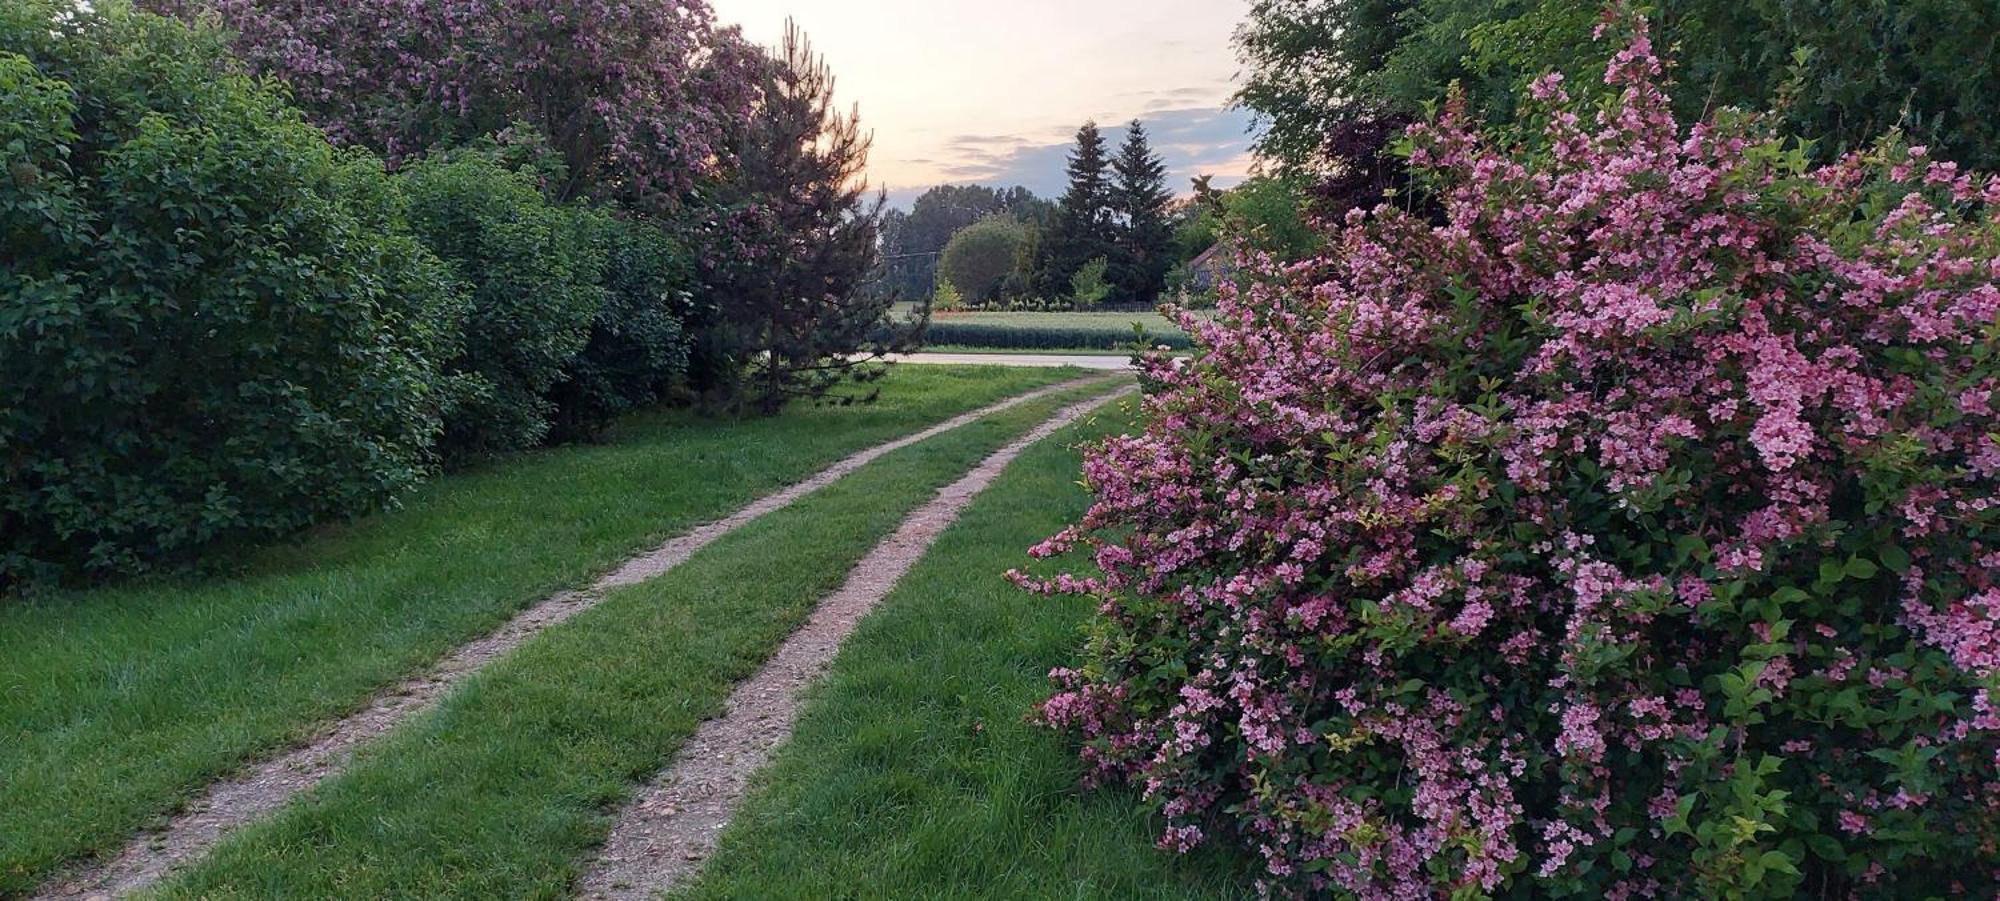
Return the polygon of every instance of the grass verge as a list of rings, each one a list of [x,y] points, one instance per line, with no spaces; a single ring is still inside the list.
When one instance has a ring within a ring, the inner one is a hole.
[[[112,848],[251,757],[302,738],[314,725],[350,712],[382,686],[404,677],[551,592],[580,584],[636,551],[806,476],[843,456],[1075,372],[906,366],[886,380],[881,403],[863,408],[802,408],[762,421],[712,421],[681,414],[645,415],[625,421],[606,445],[550,450],[436,481],[410,498],[402,509],[257,552],[232,576],[145,583],[0,602],[0,897],[30,889],[68,859]]]
[[[1047,692],[1046,671],[1070,660],[1089,607],[1080,599],[1035,599],[1005,582],[1000,573],[1023,562],[1026,548],[1081,515],[1087,499],[1077,482],[1076,440],[1122,428],[1130,415],[1107,413],[1027,452],[961,518],[852,637],[805,709],[796,730],[723,840],[718,856],[684,898],[1209,898],[1246,896],[1242,874],[1219,853],[1178,859],[1152,847],[1154,831],[1128,792],[1079,792],[1080,769],[1065,739],[1026,722],[1025,715]]]
[[[1067,391],[887,456],[849,477],[714,544],[654,582],[615,592],[597,607],[542,635],[461,686],[441,706],[363,753],[357,763],[273,819],[245,830],[161,892],[166,897],[561,897],[634,785],[663,766],[703,719],[719,711],[734,682],[750,674],[872,547],[913,509],[998,447],[1081,395]]]

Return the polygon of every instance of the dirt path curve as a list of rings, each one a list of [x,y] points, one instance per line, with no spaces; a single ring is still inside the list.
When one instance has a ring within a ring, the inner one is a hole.
[[[843,641],[923,555],[950,524],[1021,452],[1107,403],[1137,390],[1132,387],[1073,405],[993,454],[914,513],[854,567],[843,587],[820,602],[807,621],[756,674],[736,686],[721,717],[704,722],[679,753],[673,765],[651,783],[625,808],[598,856],[578,884],[578,896],[588,899],[650,899],[669,891],[700,870],[744,798],[751,778],[791,734],[802,692],[830,664]]]
[[[1022,394],[852,455],[802,481],[757,500],[724,519],[703,525],[627,562],[585,590],[558,593],[521,612],[496,631],[458,648],[428,671],[378,694],[361,710],[328,725],[308,741],[214,785],[159,830],[138,834],[114,857],[75,870],[45,886],[35,899],[113,898],[139,892],[159,882],[173,870],[203,856],[231,831],[270,814],[340,770],[356,749],[428,709],[457,684],[541,632],[599,604],[609,590],[641,583],[666,573],[708,545],[759,518],[786,507],[890,453],[965,426],[993,414],[1087,384],[1102,377],[1076,379]]]

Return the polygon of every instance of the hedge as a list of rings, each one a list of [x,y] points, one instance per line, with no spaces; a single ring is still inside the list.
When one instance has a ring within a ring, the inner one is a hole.
[[[593,324],[605,305],[606,234],[591,212],[547,201],[532,175],[506,168],[488,153],[470,151],[421,161],[401,175],[413,226],[427,247],[452,266],[470,296],[460,352],[449,364],[455,391],[441,447],[449,461],[460,461],[536,446],[548,436],[556,406],[548,397],[572,360],[587,346]]]
[[[558,440],[595,439],[615,418],[656,401],[686,374],[690,358],[691,320],[695,312],[696,273],[690,251],[683,243],[648,221],[599,214],[595,221],[606,256],[604,267],[604,303],[593,320],[586,346],[570,360],[549,395],[555,409],[552,437]]]
[[[397,193],[375,158],[337,151],[273,92],[231,71],[215,36],[117,6],[90,12],[58,0],[15,0],[0,10],[0,143],[9,153],[0,181],[0,385],[0,477],[0,587],[58,576],[131,573],[233,541],[273,535],[375,507],[422,477],[440,421],[439,360],[448,355],[458,300],[445,268],[407,234]]]

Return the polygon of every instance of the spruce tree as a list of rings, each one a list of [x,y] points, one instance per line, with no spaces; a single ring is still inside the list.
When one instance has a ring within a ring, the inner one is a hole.
[[[1151,150],[1142,124],[1135,119],[1113,167],[1115,177],[1110,189],[1110,206],[1116,226],[1115,246],[1111,255],[1109,276],[1115,300],[1126,303],[1157,303],[1165,288],[1167,274],[1172,262],[1172,232],[1166,211],[1172,196],[1166,188],[1166,167],[1163,159]]]
[[[736,250],[727,261],[712,261],[719,318],[700,349],[707,372],[696,371],[710,398],[769,413],[798,398],[853,401],[874,395],[834,394],[839,384],[872,381],[882,368],[865,364],[885,353],[908,349],[912,335],[900,332],[882,338],[879,327],[890,306],[889,298],[869,296],[859,289],[877,262],[883,198],[870,198],[862,177],[871,140],[859,127],[857,115],[833,110],[833,77],[798,29],[789,23],[783,45],[769,62],[759,109],[746,122],[734,154],[738,167],[723,187]]]
[[[1034,281],[1036,290],[1044,299],[1068,298],[1074,275],[1092,260],[1109,257],[1113,249],[1110,203],[1111,185],[1106,143],[1094,122],[1088,122],[1078,131],[1076,148],[1072,151],[1068,165],[1069,187],[1060,201],[1054,219],[1040,243]]]

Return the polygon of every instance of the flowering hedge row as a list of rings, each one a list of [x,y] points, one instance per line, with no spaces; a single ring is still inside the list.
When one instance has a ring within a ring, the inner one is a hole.
[[[284,81],[301,108],[339,143],[368,146],[395,163],[516,127],[537,132],[566,160],[566,179],[551,189],[561,200],[589,195],[653,213],[671,210],[697,181],[713,177],[731,131],[752,110],[761,55],[731,29],[719,28],[705,0],[360,0],[137,0],[142,8],[191,21],[215,22],[231,33],[235,50],[254,72]]]
[[[1659,88],[1663,74],[1642,26],[1606,74],[1618,98],[1598,109],[1570,102],[1556,77],[1538,81],[1527,143],[1489,142],[1452,106],[1410,136],[1411,163],[1445,205],[1440,225],[1384,208],[1350,217],[1327,257],[1269,271],[1245,293],[1225,292],[1217,320],[1184,319],[1201,348],[1189,363],[1156,362],[1146,429],[1095,448],[1085,470],[1097,502],[1082,522],[1035,549],[1037,557],[1089,549],[1097,572],[1020,582],[1101,600],[1088,647],[1041,715],[1078,735],[1094,778],[1130,780],[1166,817],[1166,848],[1223,840],[1252,849],[1274,889],[1406,898],[1514,894],[1622,897],[1983,894],[2000,889],[2000,521],[2000,364],[2000,183],[1893,143],[1820,169],[1744,116],[1679,126]]]

